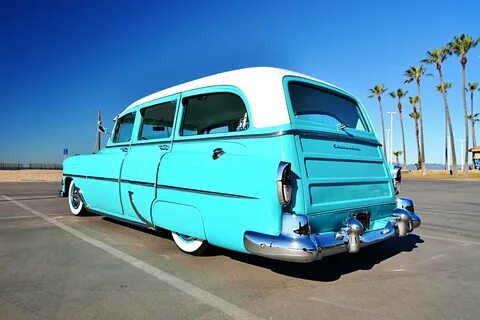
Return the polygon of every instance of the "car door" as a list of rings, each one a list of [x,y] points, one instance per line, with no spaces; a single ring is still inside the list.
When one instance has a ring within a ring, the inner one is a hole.
[[[123,215],[119,191],[119,180],[121,168],[125,157],[129,152],[135,118],[135,113],[128,113],[118,118],[113,135],[106,147],[91,157],[95,160],[90,163],[88,170],[88,179],[85,180],[84,196],[86,201],[91,209],[107,214],[119,216]]]
[[[138,129],[133,141],[122,165],[120,180],[120,194],[124,212],[124,217],[133,221],[152,227],[151,207],[157,193],[157,177],[159,173],[160,164],[164,155],[171,151],[174,126],[174,120],[176,115],[178,96],[176,95],[154,101],[153,103],[139,109],[138,114]]]

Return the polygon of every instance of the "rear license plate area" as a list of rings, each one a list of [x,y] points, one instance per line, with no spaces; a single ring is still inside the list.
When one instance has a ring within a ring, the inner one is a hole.
[[[367,212],[358,212],[353,214],[353,217],[359,221],[362,225],[364,229],[364,231],[368,230],[370,227],[370,212],[366,211]]]

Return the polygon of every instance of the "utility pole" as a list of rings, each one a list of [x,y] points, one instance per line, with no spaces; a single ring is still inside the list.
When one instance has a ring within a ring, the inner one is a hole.
[[[465,139],[458,139],[458,140],[460,143],[461,148],[462,162],[461,161],[462,165],[461,169],[463,172],[464,168],[464,146],[463,142],[465,142]]]
[[[98,110],[97,119],[97,150],[98,152],[101,148],[101,133],[99,129],[99,127],[101,124],[101,112],[102,111]]]
[[[390,132],[391,130],[387,128],[385,131],[386,141],[387,145],[385,146],[384,147],[386,151],[387,157],[387,163],[390,164],[391,162],[390,145]]]
[[[390,148],[389,152],[390,156],[390,163],[393,163],[393,116],[397,113],[395,112],[388,112],[386,113],[390,115]]]

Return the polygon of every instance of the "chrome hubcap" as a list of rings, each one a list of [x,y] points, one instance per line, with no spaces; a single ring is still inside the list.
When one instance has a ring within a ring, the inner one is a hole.
[[[72,192],[70,196],[70,202],[73,208],[76,209],[80,206],[81,202],[79,194],[79,189],[75,187],[75,184],[72,189]]]

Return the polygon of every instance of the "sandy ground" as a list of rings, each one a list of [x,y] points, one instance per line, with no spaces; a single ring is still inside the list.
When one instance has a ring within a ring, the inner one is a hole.
[[[61,181],[62,177],[62,170],[0,170],[0,182],[18,182],[25,181],[32,182],[36,181],[41,182],[57,182]]]
[[[420,179],[433,180],[431,179],[438,180],[479,180],[480,178],[480,170],[470,170],[468,176],[464,176],[462,171],[459,169],[456,177],[450,175],[447,171],[443,170],[427,170],[427,174],[423,176],[420,171],[413,170],[407,171],[402,171],[402,178],[407,179]]]
[[[42,182],[59,182],[62,178],[62,170],[0,170],[0,182]],[[429,170],[426,176],[417,171],[412,170],[408,172],[403,172],[403,178],[406,179],[446,180],[480,180],[480,170],[471,170],[468,177],[466,177],[459,171],[459,175],[456,177],[451,176],[446,172],[442,170]]]

